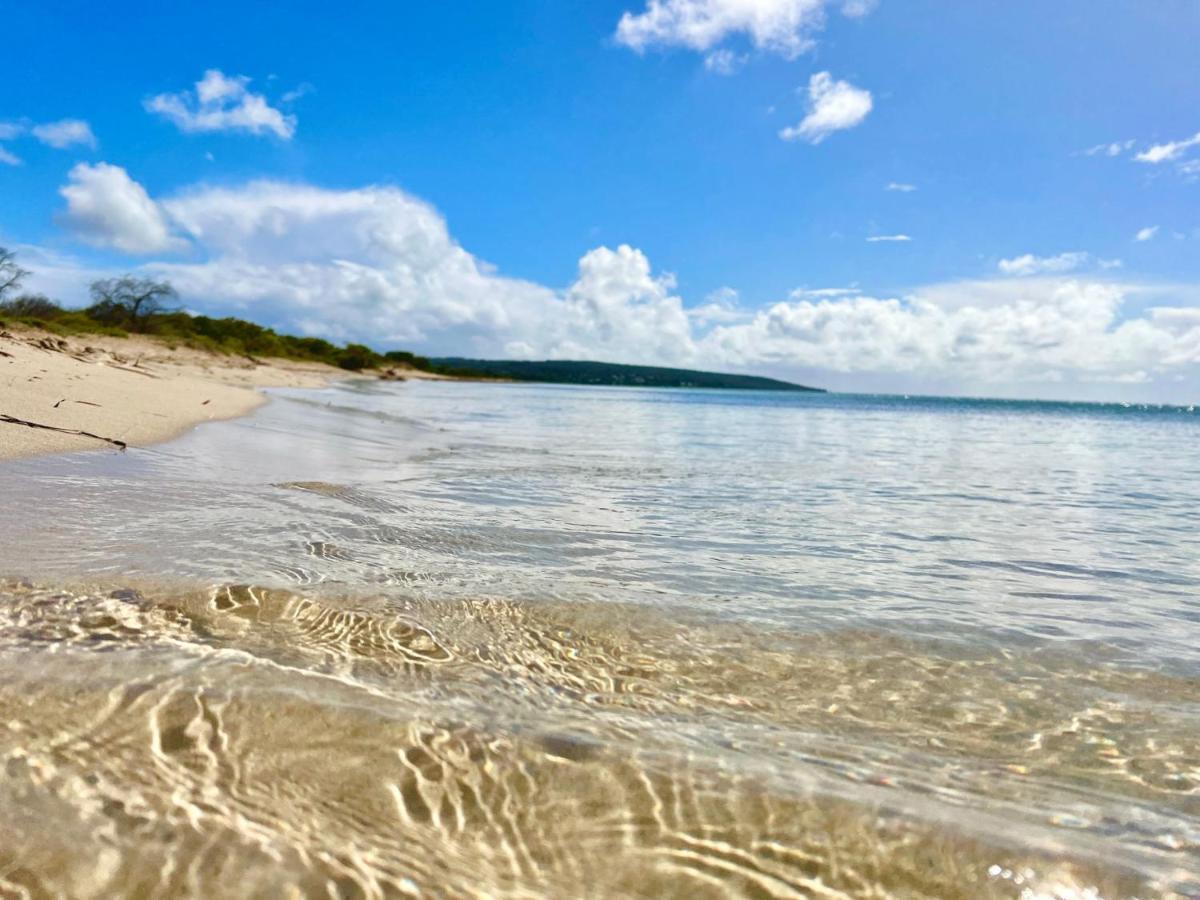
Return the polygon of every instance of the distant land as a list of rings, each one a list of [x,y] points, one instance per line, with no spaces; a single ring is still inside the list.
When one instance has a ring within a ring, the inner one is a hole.
[[[475,374],[518,381],[570,384],[630,386],[670,388],[706,388],[825,393],[824,389],[811,387],[759,376],[717,373],[683,369],[586,361],[532,361],[486,360],[451,357],[430,360],[439,368],[447,371],[460,370]]]

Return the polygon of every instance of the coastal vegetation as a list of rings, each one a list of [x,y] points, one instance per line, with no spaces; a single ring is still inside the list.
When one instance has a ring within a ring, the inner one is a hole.
[[[360,343],[335,344],[322,338],[288,335],[240,318],[195,315],[177,307],[178,294],[169,281],[127,275],[92,282],[89,306],[73,310],[42,294],[17,293],[29,272],[17,264],[13,253],[0,246],[0,326],[12,322],[62,335],[99,334],[114,336],[137,334],[153,336],[167,343],[227,355],[321,362],[351,371],[403,367],[449,376],[528,382],[655,387],[692,387],[783,391],[817,391],[821,390],[764,377],[589,361],[523,361],[452,358],[430,359],[401,349],[382,353]]]
[[[40,328],[63,336],[89,334],[119,336],[142,334],[159,338],[169,345],[176,344],[219,354],[321,362],[352,371],[400,365],[440,374],[478,375],[434,363],[419,355],[403,351],[380,353],[362,344],[349,343],[341,346],[320,338],[288,335],[240,318],[195,315],[173,306],[179,295],[169,282],[131,276],[93,281],[90,290],[91,304],[81,309],[69,309],[43,294],[17,293],[29,272],[17,265],[14,254],[0,246],[0,325],[13,323]]]
[[[446,358],[433,361],[452,370],[467,370],[490,377],[508,380],[565,384],[689,388],[708,388],[804,392],[822,392],[818,389],[764,377],[651,366],[568,360],[528,361]]]

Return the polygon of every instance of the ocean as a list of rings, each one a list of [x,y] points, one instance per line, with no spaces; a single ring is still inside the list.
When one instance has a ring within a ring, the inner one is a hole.
[[[917,897],[1135,897],[1200,895],[1200,413],[1191,408],[899,397],[412,381],[401,384],[359,380],[320,390],[280,390],[251,417],[208,425],[158,447],[19,460],[0,467],[0,895],[58,896]]]

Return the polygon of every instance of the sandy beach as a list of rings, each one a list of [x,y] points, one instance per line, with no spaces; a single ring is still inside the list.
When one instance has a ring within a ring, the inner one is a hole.
[[[147,445],[173,438],[200,423],[244,415],[265,402],[262,387],[316,387],[357,375],[322,363],[226,356],[167,344],[149,337],[120,338],[88,335],[63,338],[42,330],[0,330],[0,460],[57,452]],[[421,372],[404,370],[403,377],[434,377]]]

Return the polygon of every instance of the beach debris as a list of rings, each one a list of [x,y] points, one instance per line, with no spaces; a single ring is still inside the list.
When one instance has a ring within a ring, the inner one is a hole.
[[[211,399],[207,399],[203,401],[202,401],[201,405],[208,405],[211,401]]]
[[[389,381],[395,381],[402,382],[406,380],[404,376],[400,374],[393,368],[389,368],[380,372],[378,376],[380,380]]]
[[[92,438],[112,445],[123,451],[127,449],[127,443],[120,440],[106,437],[83,430],[66,428],[37,423],[0,413],[0,423],[14,424],[27,427]]]

